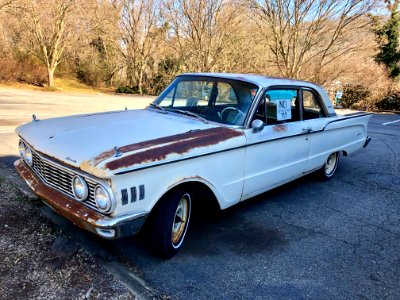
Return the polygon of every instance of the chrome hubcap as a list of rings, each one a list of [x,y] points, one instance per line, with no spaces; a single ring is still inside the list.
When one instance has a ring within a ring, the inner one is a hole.
[[[336,166],[337,156],[339,154],[335,153],[332,153],[328,158],[325,165],[325,172],[327,175],[331,175],[334,171]]]
[[[179,244],[185,232],[186,226],[188,222],[189,212],[189,201],[190,197],[187,193],[181,197],[176,210],[172,227],[172,241],[174,245]]]

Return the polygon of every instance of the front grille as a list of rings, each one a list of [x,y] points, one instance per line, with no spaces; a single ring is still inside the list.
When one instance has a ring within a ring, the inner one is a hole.
[[[72,189],[72,178],[76,175],[74,172],[60,166],[58,164],[51,161],[43,158],[38,154],[32,150],[33,163],[32,166],[33,171],[48,185],[62,192],[75,199]],[[82,203],[98,211],[94,198],[94,190],[97,183],[89,178],[85,177],[89,190],[89,194],[88,199],[82,201]]]

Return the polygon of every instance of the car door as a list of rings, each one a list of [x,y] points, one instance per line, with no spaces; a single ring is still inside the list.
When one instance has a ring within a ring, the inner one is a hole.
[[[242,199],[246,199],[260,193],[273,188],[298,177],[302,175],[306,168],[307,164],[307,158],[309,147],[309,135],[308,130],[301,119],[300,89],[284,87],[285,88],[276,87],[270,89],[262,96],[252,117],[252,120],[258,119],[262,120],[265,124],[261,131],[256,132],[253,128],[245,129],[247,141],[244,176],[244,187],[242,195]]]
[[[328,117],[323,105],[319,94],[315,90],[305,87],[301,89],[302,107],[304,125],[310,132],[309,140],[310,144],[308,156],[307,171],[311,171],[320,168],[324,163],[329,154],[331,154],[338,145],[338,138],[340,138],[340,134],[335,130],[323,130],[326,126],[333,118]]]

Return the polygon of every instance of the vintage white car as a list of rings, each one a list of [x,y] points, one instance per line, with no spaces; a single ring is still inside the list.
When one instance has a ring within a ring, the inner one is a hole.
[[[314,171],[318,172],[322,178],[328,179],[334,174],[341,154],[347,155],[367,145],[370,139],[367,135],[367,124],[372,114],[360,112],[342,116],[336,114],[326,92],[320,87],[308,82],[252,75],[224,74],[184,74],[177,77],[156,100],[143,110],[125,110],[33,121],[18,127],[16,131],[20,138],[19,151],[22,158],[15,162],[16,169],[39,197],[57,212],[80,227],[110,240],[137,233],[145,223],[154,248],[162,256],[171,257],[181,248],[195,204],[206,202],[224,209]]]

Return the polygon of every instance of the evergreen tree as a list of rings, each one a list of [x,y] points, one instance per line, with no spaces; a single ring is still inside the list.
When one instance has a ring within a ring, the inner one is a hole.
[[[390,12],[390,18],[379,28],[375,30],[379,46],[379,53],[375,57],[376,62],[380,64],[384,64],[388,70],[390,78],[395,79],[399,77],[400,73],[400,69],[399,64],[400,60],[399,41],[399,32],[400,18],[398,9],[399,9],[400,0],[384,0]]]

